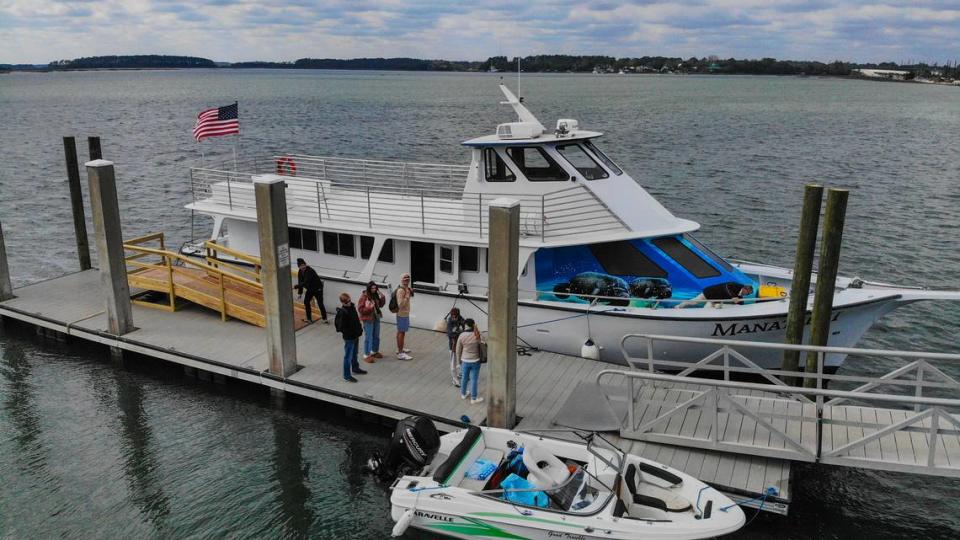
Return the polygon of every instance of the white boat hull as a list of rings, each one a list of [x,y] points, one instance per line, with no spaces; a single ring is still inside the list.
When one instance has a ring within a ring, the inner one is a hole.
[[[785,338],[787,301],[741,306],[671,309],[592,307],[587,315],[585,304],[571,304],[521,301],[518,311],[518,333],[520,345],[580,357],[583,345],[589,336],[600,348],[600,360],[625,365],[624,356],[620,348],[623,337],[628,334],[653,334],[689,337],[784,343]],[[905,299],[895,291],[869,291],[865,289],[840,291],[834,308],[828,345],[846,347],[855,345],[876,320],[897,307],[917,299]],[[484,298],[459,296],[448,293],[418,290],[414,297],[410,324],[417,328],[433,330],[454,305],[460,309],[463,316],[477,320],[482,330],[487,328],[487,302]],[[654,349],[655,359],[692,363],[717,350],[715,346],[673,342],[656,342]],[[327,306],[334,306],[341,291],[359,294],[362,284],[353,281],[326,277],[325,300]],[[779,351],[750,350],[748,357],[763,368],[779,367],[782,357]],[[636,339],[627,342],[627,351],[633,359],[647,358],[647,349],[644,340]],[[844,355],[827,355],[825,369],[833,371],[843,363]],[[383,320],[394,323],[396,316],[385,311]]]

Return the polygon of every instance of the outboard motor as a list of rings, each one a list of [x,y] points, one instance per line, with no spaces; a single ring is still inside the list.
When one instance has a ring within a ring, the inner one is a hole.
[[[418,471],[431,461],[436,454],[440,446],[440,437],[433,422],[429,418],[418,416],[410,416],[399,421],[395,429],[385,456],[381,457],[378,453],[373,455],[368,461],[368,470],[381,477],[393,479],[413,471]]]

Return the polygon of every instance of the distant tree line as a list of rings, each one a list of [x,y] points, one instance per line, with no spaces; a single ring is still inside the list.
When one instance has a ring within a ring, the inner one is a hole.
[[[212,60],[203,58],[186,56],[154,55],[131,55],[127,56],[105,56],[87,57],[68,60],[60,60],[52,62],[48,65],[49,69],[58,70],[85,69],[140,69],[163,68],[212,68],[217,66]]]
[[[955,62],[944,65],[924,64],[899,65],[893,62],[860,64],[841,61],[830,62],[779,60],[773,58],[751,59],[720,58],[716,56],[683,58],[658,56],[628,57],[621,58],[597,55],[537,55],[519,58],[520,69],[525,72],[582,73],[647,73],[660,72],[714,74],[797,75],[847,76],[856,68],[905,70],[910,72],[909,78],[919,77],[953,79],[960,79],[960,69]],[[491,57],[484,61],[454,61],[435,59],[395,58],[320,59],[304,58],[291,62],[255,61],[219,64],[209,59],[185,56],[151,55],[134,55],[130,56],[100,56],[57,61],[44,65],[0,65],[0,72],[15,70],[34,70],[39,71],[85,69],[213,68],[218,67],[243,68],[430,71],[516,71],[518,59],[501,56]]]

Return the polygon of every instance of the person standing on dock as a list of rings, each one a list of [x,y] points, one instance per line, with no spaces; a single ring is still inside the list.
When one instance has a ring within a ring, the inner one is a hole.
[[[352,302],[350,295],[344,292],[339,297],[341,304],[337,309],[335,317],[335,329],[342,335],[344,342],[343,379],[349,382],[358,382],[352,374],[366,374],[367,372],[360,368],[358,361],[359,338],[362,334],[363,330],[356,307]]]
[[[371,280],[359,297],[357,307],[363,327],[364,337],[364,362],[373,363],[379,358],[383,357],[379,351],[380,343],[380,324],[382,317],[382,309],[386,301],[384,296],[379,290],[378,285]]]
[[[459,308],[453,307],[445,318],[446,327],[446,331],[448,338],[448,344],[451,354],[450,364],[452,383],[454,386],[459,388],[461,384],[461,367],[458,361],[456,351],[456,345],[459,337],[464,331],[465,320],[462,316]]]
[[[298,276],[298,282],[295,287],[298,293],[298,298],[302,296],[305,310],[306,322],[313,323],[312,315],[311,300],[315,298],[320,310],[321,317],[324,323],[328,323],[328,317],[323,302],[323,291],[324,283],[314,269],[307,264],[303,258],[297,258]]]
[[[411,281],[411,277],[409,273],[405,273],[401,275],[401,283],[397,290],[393,293],[395,297],[397,333],[396,337],[397,347],[397,358],[403,360],[412,360],[413,358],[410,354],[410,349],[405,349],[405,334],[409,330],[410,322],[411,300],[414,295],[414,293],[410,286]],[[393,310],[393,302],[391,302],[391,310]]]
[[[460,396],[462,400],[467,398],[468,382],[471,399],[471,404],[481,403],[485,398],[478,397],[478,383],[482,353],[482,342],[480,332],[473,319],[467,318],[464,323],[465,329],[457,339],[455,354],[461,365],[461,373]]]

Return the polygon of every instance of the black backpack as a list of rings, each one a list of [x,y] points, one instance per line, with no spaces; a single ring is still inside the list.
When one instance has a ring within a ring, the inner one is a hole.
[[[398,302],[396,297],[397,293],[397,289],[394,289],[391,294],[390,300],[389,301],[388,308],[391,313],[397,313],[399,310]]]

